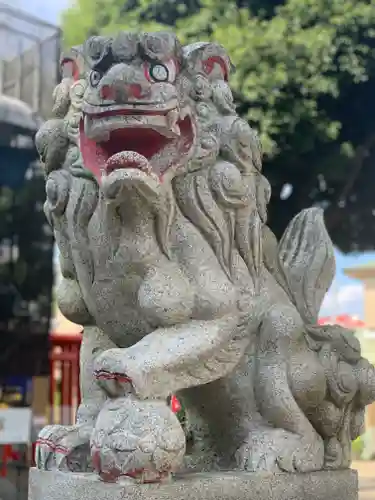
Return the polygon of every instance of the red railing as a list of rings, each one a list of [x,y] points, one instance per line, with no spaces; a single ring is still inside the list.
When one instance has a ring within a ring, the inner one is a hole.
[[[49,399],[51,411],[50,418],[50,423],[69,424],[73,423],[76,411],[80,401],[79,368],[79,354],[82,335],[80,334],[50,334],[51,341],[50,362],[51,369],[50,382],[50,394]]]

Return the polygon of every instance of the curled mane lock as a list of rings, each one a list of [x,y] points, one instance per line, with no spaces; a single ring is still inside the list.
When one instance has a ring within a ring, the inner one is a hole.
[[[264,209],[258,187],[261,167],[261,155],[260,144],[255,133],[248,124],[236,115],[230,88],[224,80],[214,80],[211,92],[205,92],[204,77],[198,81],[201,92],[193,94],[196,102],[193,106],[196,111],[198,145],[188,173],[174,180],[174,189],[177,202],[183,214],[198,228],[208,241],[226,274],[231,278],[233,254],[235,250],[239,253],[248,268],[254,284],[257,289],[262,259],[262,234]],[[215,140],[210,140],[214,134]]]

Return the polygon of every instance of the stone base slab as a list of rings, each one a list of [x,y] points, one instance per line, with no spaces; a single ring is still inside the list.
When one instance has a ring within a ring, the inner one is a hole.
[[[130,479],[123,479],[116,484],[104,483],[93,474],[66,473],[57,471],[41,471],[34,468],[30,470],[29,489],[29,500],[358,500],[358,483],[357,474],[354,470],[332,471],[326,471],[302,474],[282,474],[231,472],[209,473],[191,473],[175,477],[172,482],[161,484],[136,484]]]

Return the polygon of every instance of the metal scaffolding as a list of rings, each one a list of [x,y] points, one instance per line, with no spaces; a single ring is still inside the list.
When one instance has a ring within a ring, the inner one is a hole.
[[[36,18],[0,1],[0,94],[21,100],[29,106],[32,111],[44,119],[49,118],[52,107],[52,96],[53,90],[59,78],[59,62],[61,46],[61,32],[59,28]]]

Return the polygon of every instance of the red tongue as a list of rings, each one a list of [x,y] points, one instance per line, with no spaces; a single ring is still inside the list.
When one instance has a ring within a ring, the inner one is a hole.
[[[119,169],[128,168],[133,168],[141,170],[147,173],[151,173],[151,168],[148,160],[142,155],[136,152],[132,151],[123,151],[113,155],[106,161],[105,168],[108,175],[115,170]]]

